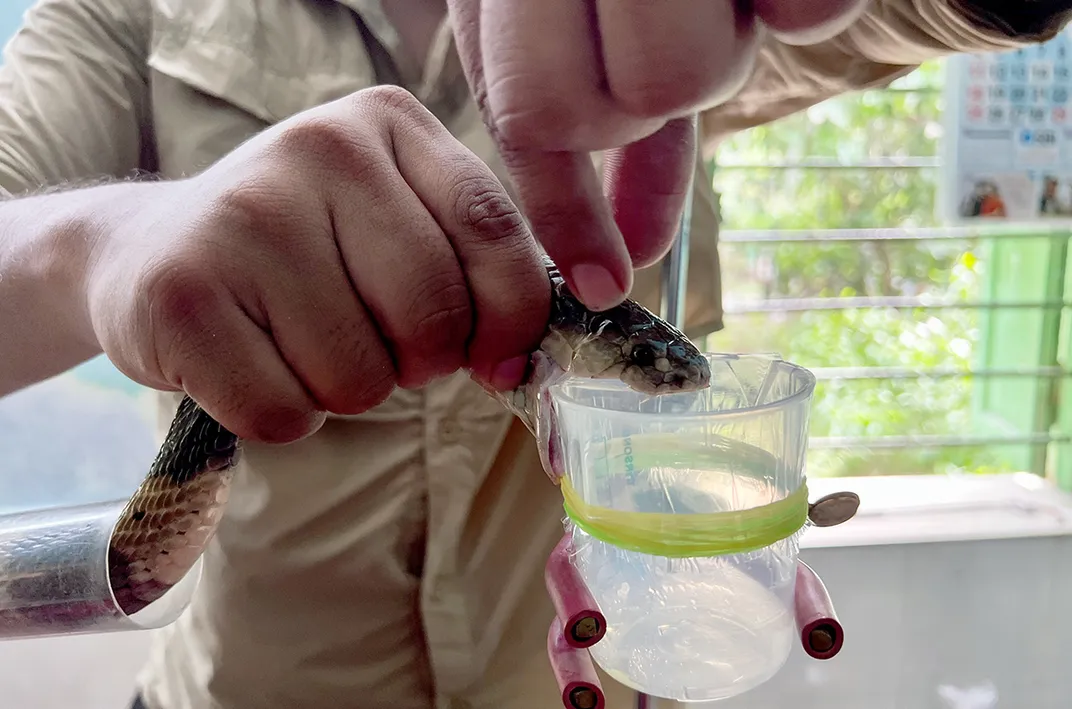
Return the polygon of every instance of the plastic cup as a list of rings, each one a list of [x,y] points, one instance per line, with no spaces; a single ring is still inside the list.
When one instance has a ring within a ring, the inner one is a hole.
[[[149,629],[165,626],[178,618],[187,606],[200,578],[202,563],[200,558],[181,580],[158,599],[137,613],[128,616],[120,609],[111,589],[108,568],[108,547],[112,532],[127,501],[119,500],[95,504],[55,508],[0,516],[0,640]]]
[[[816,379],[808,370],[768,355],[711,355],[711,388],[695,392],[654,396],[637,393],[616,380],[570,379],[552,386],[551,397],[564,466],[563,489],[576,566],[608,622],[606,636],[590,650],[597,664],[618,681],[645,694],[684,702],[726,699],[759,686],[781,670],[796,639],[793,601],[799,538],[807,519],[807,490],[803,483],[810,405]]]

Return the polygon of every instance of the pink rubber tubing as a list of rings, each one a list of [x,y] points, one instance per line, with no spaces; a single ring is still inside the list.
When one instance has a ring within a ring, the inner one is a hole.
[[[605,697],[592,660],[587,650],[571,646],[567,641],[568,634],[564,630],[561,618],[555,617],[550,625],[547,640],[548,655],[556,680],[561,691],[563,709],[605,709]]]
[[[549,556],[545,568],[545,582],[548,593],[564,629],[563,636],[566,644],[579,649],[591,647],[602,639],[606,632],[606,620],[577,570],[570,560],[571,538],[566,533]]]
[[[794,602],[796,621],[804,651],[813,658],[823,660],[830,659],[840,652],[844,639],[844,631],[837,617],[829,593],[818,575],[803,561],[798,561]]]

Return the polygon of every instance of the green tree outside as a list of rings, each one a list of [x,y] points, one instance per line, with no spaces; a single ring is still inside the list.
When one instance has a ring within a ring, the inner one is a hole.
[[[855,165],[879,158],[938,158],[942,133],[941,64],[931,62],[888,88],[839,97],[779,121],[738,134],[720,147],[713,167],[715,188],[720,192],[725,231],[940,227],[935,207],[938,171],[935,167],[787,168],[777,166],[817,158]],[[936,300],[977,301],[984,267],[977,241],[947,239],[936,241],[720,244],[726,304],[773,298],[928,296]],[[969,370],[979,335],[978,312],[968,308],[924,309],[863,308],[857,309],[727,315],[725,330],[710,337],[706,348],[716,351],[776,351],[787,359],[813,369],[836,367],[896,367],[914,370]],[[814,401],[811,432],[814,437],[867,437],[970,434],[972,379],[964,376],[937,376],[925,378],[820,380]],[[815,449],[809,455],[809,475],[829,476],[1009,471],[996,446]]]

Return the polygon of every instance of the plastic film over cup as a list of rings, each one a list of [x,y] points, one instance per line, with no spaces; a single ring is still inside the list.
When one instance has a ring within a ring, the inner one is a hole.
[[[553,437],[548,448],[557,453],[567,525],[574,552],[572,560],[606,619],[606,637],[590,650],[595,661],[615,679],[645,694],[683,701],[710,701],[738,695],[764,683],[782,667],[796,638],[793,601],[799,539],[809,520],[805,469],[810,404],[815,382],[813,374],[774,355],[710,355],[711,387],[697,391],[646,396],[617,381],[568,378],[548,388]]]

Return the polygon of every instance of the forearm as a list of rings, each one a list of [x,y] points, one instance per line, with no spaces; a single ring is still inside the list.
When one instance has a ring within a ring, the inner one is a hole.
[[[844,32],[821,44],[809,46],[788,45],[769,35],[764,37],[752,76],[742,90],[730,100],[701,114],[705,137],[704,152],[710,156],[723,138],[736,132],[773,121],[846,92],[883,86],[915,69],[922,62],[959,53],[1005,51],[1050,39],[1070,20],[1072,0],[871,0],[865,12]]]
[[[87,278],[101,240],[108,237],[153,184],[120,183],[74,190],[0,200],[0,383],[0,396],[63,372],[101,352],[89,314],[86,292]]]
[[[136,170],[151,172],[155,169],[143,144],[144,127],[151,113],[148,84],[148,50],[151,34],[152,4],[141,0],[40,0],[26,11],[19,31],[4,48],[0,72],[0,396],[56,374],[100,352],[88,321],[82,283],[94,236],[91,226],[124,205],[132,193],[155,189],[154,185],[125,183],[12,198],[45,185],[68,185],[86,180],[130,175]]]

